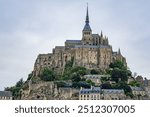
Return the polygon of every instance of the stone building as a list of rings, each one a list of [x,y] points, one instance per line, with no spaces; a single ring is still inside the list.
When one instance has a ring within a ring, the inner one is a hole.
[[[126,96],[123,89],[102,89],[99,87],[90,86],[92,87],[89,89],[83,89],[81,88],[79,92],[79,100],[121,100],[126,99]]]
[[[126,99],[126,96],[123,89],[104,89],[102,90],[103,94],[102,98],[105,100],[122,100]]]
[[[149,97],[150,100],[150,80],[146,78],[144,80],[144,86],[143,86],[146,92],[146,93]]]
[[[12,93],[9,91],[0,91],[0,100],[12,100]]]
[[[118,52],[114,52],[112,49],[112,46],[109,44],[108,37],[104,36],[102,32],[101,32],[100,36],[99,34],[93,34],[89,22],[88,6],[87,8],[85,24],[85,25],[82,31],[82,35],[81,40],[66,40],[65,42],[65,46],[57,46],[54,48],[52,53],[46,54],[39,54],[34,65],[33,75],[36,76],[40,74],[42,69],[46,67],[55,69],[57,71],[60,73],[62,73],[64,69],[64,67],[67,62],[72,60],[73,62],[73,66],[82,66],[87,68],[88,69],[103,69],[103,70],[108,68],[110,63],[116,61],[114,60],[119,60],[123,62],[126,66],[126,60],[122,55],[119,48]]]
[[[142,76],[137,76],[136,79],[137,82],[143,85],[144,85],[144,80]]]
[[[134,87],[130,86],[132,90],[133,95],[136,96],[144,96],[146,93],[144,89],[145,88],[139,87]]]
[[[95,87],[91,86],[91,89],[83,89],[81,88],[79,92],[79,100],[100,100],[101,98],[101,88],[99,87]]]

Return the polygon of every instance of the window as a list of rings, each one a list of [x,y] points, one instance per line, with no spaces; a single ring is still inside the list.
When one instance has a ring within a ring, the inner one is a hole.
[[[96,95],[94,95],[94,100],[96,100]]]

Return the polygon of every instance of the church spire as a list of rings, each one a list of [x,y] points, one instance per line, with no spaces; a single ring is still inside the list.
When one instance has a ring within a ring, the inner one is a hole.
[[[88,4],[87,2],[87,7],[86,16],[85,25],[83,31],[90,31],[91,32],[92,31],[89,24],[89,15],[88,8]]]
[[[88,2],[87,4],[87,10],[86,15],[86,19],[85,23],[88,24],[89,24],[89,19],[88,6]]]

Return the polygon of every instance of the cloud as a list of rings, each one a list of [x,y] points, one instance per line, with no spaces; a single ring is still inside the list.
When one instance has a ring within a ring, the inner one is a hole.
[[[78,0],[74,1],[66,0],[62,2],[61,0],[52,1],[46,0],[42,1],[40,0],[15,0],[11,1],[5,0],[1,0],[0,3],[0,55],[0,88],[2,91],[3,87],[14,85],[22,76],[25,80],[28,74],[33,70],[33,66],[36,58],[39,53],[50,53],[55,46],[60,45],[64,45],[64,41],[67,39],[81,39],[82,31],[84,25],[86,5],[87,0]],[[90,24],[94,33],[100,33],[101,29],[105,35],[109,37],[109,41],[115,51],[121,48],[122,53],[127,59],[128,64],[132,71],[141,74],[150,78],[149,63],[150,56],[148,53],[150,49],[149,45],[150,31],[150,24],[148,23],[150,19],[149,10],[150,1],[134,0],[128,0],[124,1],[116,0],[114,3],[114,0],[94,0],[89,0],[89,6]]]

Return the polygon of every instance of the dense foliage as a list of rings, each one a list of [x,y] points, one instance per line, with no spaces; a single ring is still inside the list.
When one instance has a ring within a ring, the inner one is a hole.
[[[44,68],[46,69],[43,69],[42,74],[40,76],[41,80],[46,81],[54,81],[55,80],[55,76],[54,71],[48,68]]]
[[[90,73],[93,74],[99,74],[99,71],[98,71],[94,69],[92,69]]]
[[[14,86],[5,88],[5,91],[11,91],[12,93],[13,99],[20,99],[21,95],[20,89],[21,90],[22,89],[24,82],[22,78],[15,84],[17,85]]]
[[[87,69],[85,67],[77,66],[73,67],[73,60],[69,61],[66,63],[64,71],[62,76],[62,80],[73,80],[71,81],[76,82],[80,81],[82,76],[86,74],[87,74]]]
[[[110,72],[112,80],[117,82],[117,83],[121,81],[126,82],[128,80],[128,76],[132,75],[131,74],[131,71],[127,69],[127,67],[122,63],[124,62],[122,62],[118,60],[116,61],[115,62],[110,64],[110,68],[113,70]]]

